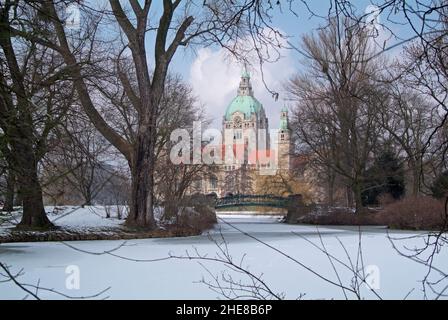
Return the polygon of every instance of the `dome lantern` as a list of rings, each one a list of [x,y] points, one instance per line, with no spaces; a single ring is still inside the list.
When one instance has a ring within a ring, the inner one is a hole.
[[[245,68],[242,73],[237,95],[231,102],[226,109],[225,118],[226,121],[230,121],[233,114],[237,112],[244,114],[244,119],[246,120],[250,119],[253,114],[257,114],[261,112],[263,108],[262,104],[254,97],[252,86],[250,80],[250,75]]]

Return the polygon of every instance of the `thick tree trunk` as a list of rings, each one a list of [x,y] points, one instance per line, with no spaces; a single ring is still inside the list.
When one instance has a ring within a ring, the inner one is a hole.
[[[25,183],[21,184],[20,190],[23,200],[23,215],[21,220],[17,227],[25,229],[46,229],[50,228],[54,226],[50,221],[47,216],[44,207],[42,197],[42,193],[41,188],[36,175],[36,177],[30,180]]]
[[[14,202],[15,188],[15,178],[14,174],[12,170],[8,170],[8,174],[6,180],[7,186],[6,184],[5,200],[4,207],[3,205],[2,211],[9,212],[13,211]]]
[[[42,192],[37,173],[36,139],[32,114],[30,111],[34,109],[30,102],[32,100],[25,88],[24,72],[20,67],[13,46],[12,36],[6,28],[2,32],[0,39],[0,45],[3,50],[4,55],[10,74],[12,82],[12,91],[16,97],[16,101],[9,96],[8,103],[9,110],[14,110],[7,119],[8,124],[3,126],[3,130],[7,134],[12,151],[8,161],[11,168],[16,174],[16,181],[18,185],[23,203],[23,214],[21,222],[16,226],[19,228],[48,228],[53,226],[47,217],[44,209],[43,202]],[[1,22],[5,23],[4,18]]]
[[[21,221],[17,226],[18,228],[33,229],[47,229],[53,227],[53,225],[49,220],[44,209],[42,191],[38,178],[37,169],[37,163],[32,148],[27,148],[25,143],[18,143],[16,142],[14,147],[13,147],[15,154],[17,178],[17,183],[19,187],[19,194],[23,203],[23,213]]]
[[[137,139],[137,145],[135,150],[133,162],[130,164],[132,176],[132,188],[131,195],[130,212],[127,219],[127,224],[131,226],[152,229],[156,226],[153,212],[154,200],[154,167],[155,163],[154,154],[154,139],[151,130],[151,126],[141,126],[140,134]]]

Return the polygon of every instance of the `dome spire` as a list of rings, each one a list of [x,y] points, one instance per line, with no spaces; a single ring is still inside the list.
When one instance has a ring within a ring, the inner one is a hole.
[[[253,93],[252,86],[250,80],[250,75],[248,71],[247,72],[247,67],[245,63],[241,76],[241,78],[238,90],[238,96],[252,96],[253,98]]]
[[[244,63],[244,67],[242,71],[241,76],[242,78],[246,78],[250,79],[250,74],[247,69],[247,65],[248,64]]]

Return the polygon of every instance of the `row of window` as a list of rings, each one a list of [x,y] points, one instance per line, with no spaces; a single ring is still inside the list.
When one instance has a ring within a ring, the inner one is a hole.
[[[253,128],[255,127],[255,123],[252,122],[252,123],[245,122],[244,124],[244,128],[246,129],[251,127]],[[232,128],[232,124],[231,123],[227,123],[226,125],[226,129],[230,129]],[[236,124],[235,123],[234,128],[238,129],[241,128],[241,124]],[[262,124],[261,122],[260,124]]]
[[[255,123],[253,122],[244,122],[244,128],[255,127]],[[241,128],[241,123],[237,121],[236,121],[234,125],[235,128]],[[227,122],[226,124],[226,128],[228,129],[232,128],[232,124],[231,122]],[[263,125],[263,121],[262,118],[259,122],[260,125]]]
[[[236,168],[233,164],[232,166],[228,165],[230,166],[224,166],[224,169],[227,171],[235,170]],[[271,168],[270,163],[266,164],[260,164],[258,167],[259,168]],[[252,169],[256,169],[257,167],[258,166],[255,164],[250,164],[249,163],[248,168]]]

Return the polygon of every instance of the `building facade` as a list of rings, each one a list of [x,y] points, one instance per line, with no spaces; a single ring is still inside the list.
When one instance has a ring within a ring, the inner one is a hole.
[[[242,74],[236,97],[230,102],[222,119],[222,143],[216,148],[222,160],[221,164],[209,166],[203,175],[193,182],[190,193],[210,194],[214,193],[219,196],[224,196],[228,194],[253,194],[257,178],[261,175],[274,175],[280,170],[289,170],[292,143],[288,119],[288,110],[285,106],[280,112],[280,126],[277,132],[270,130],[268,117],[262,104],[255,98],[249,73],[245,70]]]

